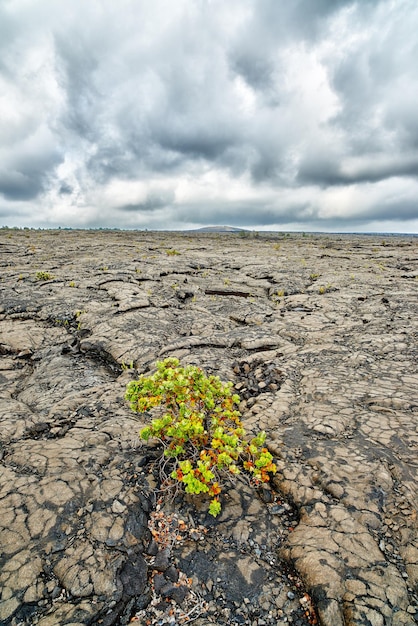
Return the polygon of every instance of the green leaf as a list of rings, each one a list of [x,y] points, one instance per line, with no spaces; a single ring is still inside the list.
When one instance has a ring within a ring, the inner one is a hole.
[[[142,440],[148,441],[148,440],[151,436],[151,431],[150,427],[144,427],[140,432],[140,436]]]
[[[221,511],[221,505],[218,499],[214,498],[210,503],[209,509],[209,513],[214,517],[218,517],[217,516]]]

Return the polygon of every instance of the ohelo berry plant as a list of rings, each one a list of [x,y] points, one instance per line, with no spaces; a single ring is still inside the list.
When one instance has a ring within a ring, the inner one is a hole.
[[[171,464],[169,478],[190,494],[207,494],[210,498],[209,513],[215,517],[221,512],[221,506],[219,496],[222,490],[222,478],[236,476],[243,470],[249,473],[255,483],[267,482],[276,471],[272,456],[264,444],[266,436],[264,431],[248,441],[237,406],[240,400],[239,396],[232,393],[232,382],[222,383],[217,375],[206,376],[202,369],[192,365],[180,366],[178,359],[168,358],[156,364],[158,370],[151,376],[141,375],[138,381],[132,381],[127,385],[126,398],[135,412],[142,413],[156,407],[162,407],[160,415],[154,418],[151,423],[140,431],[141,438],[146,441],[152,438],[157,438],[164,448],[163,454]]]

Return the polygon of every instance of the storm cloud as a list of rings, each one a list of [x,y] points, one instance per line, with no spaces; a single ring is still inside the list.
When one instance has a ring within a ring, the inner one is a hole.
[[[273,0],[168,0],[74,1],[48,0],[0,0],[0,214],[5,225],[52,227],[56,226],[179,229],[218,224],[264,229],[418,232],[418,38],[418,5],[414,0],[380,1],[296,0],[287,4]]]

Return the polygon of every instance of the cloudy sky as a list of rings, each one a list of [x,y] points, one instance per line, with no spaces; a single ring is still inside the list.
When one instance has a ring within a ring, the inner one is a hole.
[[[407,0],[64,0],[0,0],[0,225],[40,227],[99,227],[179,229],[221,224],[264,230],[418,232],[418,1]]]

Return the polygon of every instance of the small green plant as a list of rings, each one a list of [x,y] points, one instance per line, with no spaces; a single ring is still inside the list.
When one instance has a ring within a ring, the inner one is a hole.
[[[319,289],[318,293],[321,295],[322,295],[332,290],[333,288],[331,284],[329,283],[325,286],[320,286]]]
[[[169,249],[165,251],[168,256],[170,256],[180,255],[180,252],[174,249]]]
[[[314,281],[318,279],[320,275],[321,274],[315,273],[311,273],[309,277],[312,281]]]
[[[37,271],[36,274],[36,280],[41,281],[45,281],[53,279],[54,277],[50,272],[42,271]]]
[[[123,371],[133,370],[134,368],[134,363],[132,359],[130,362],[131,363],[125,363],[125,361],[122,361],[121,367]]]
[[[69,327],[69,323],[68,319],[64,319],[56,318],[55,320],[55,324],[59,326]]]
[[[69,287],[75,288],[76,286],[76,285],[75,281],[70,281],[69,283]]]
[[[210,497],[209,512],[215,518],[222,509],[219,496],[222,491],[222,478],[236,476],[243,470],[249,473],[255,483],[267,482],[276,471],[272,456],[264,444],[266,436],[263,431],[248,442],[237,407],[240,397],[232,392],[232,382],[222,383],[217,375],[206,376],[202,369],[191,365],[181,367],[177,358],[169,358],[157,363],[157,372],[150,376],[141,375],[140,379],[127,384],[126,397],[133,411],[143,413],[155,407],[162,407],[160,415],[152,420],[151,424],[140,431],[140,437],[146,441],[155,437],[163,447],[163,458],[168,461],[169,473],[164,476],[174,487],[179,486],[188,494],[206,494]]]

